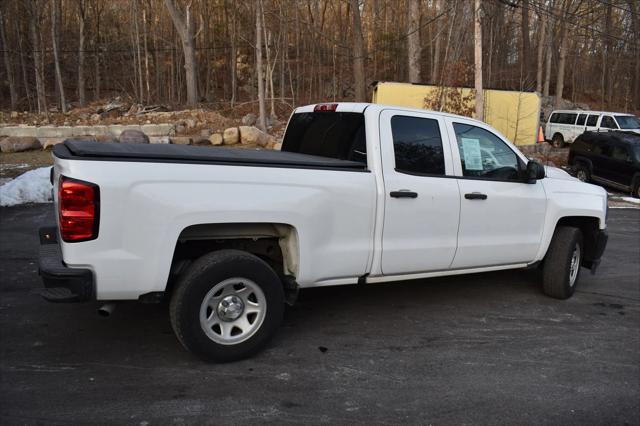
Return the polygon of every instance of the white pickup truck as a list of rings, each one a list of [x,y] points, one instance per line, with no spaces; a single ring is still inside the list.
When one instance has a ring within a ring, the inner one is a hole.
[[[178,339],[188,349],[206,360],[229,361],[249,356],[262,348],[281,322],[285,303],[293,301],[298,288],[353,284],[366,285],[384,282],[540,266],[544,293],[565,300],[575,291],[581,265],[595,271],[606,245],[607,194],[602,188],[581,182],[559,169],[545,167],[528,159],[498,132],[480,121],[448,114],[361,103],[316,104],[297,108],[290,118],[280,152],[171,145],[129,145],[70,140],[54,148],[55,164],[51,176],[58,224],[40,229],[40,272],[45,285],[44,298],[56,302],[138,300],[144,302],[170,300],[170,318]]]

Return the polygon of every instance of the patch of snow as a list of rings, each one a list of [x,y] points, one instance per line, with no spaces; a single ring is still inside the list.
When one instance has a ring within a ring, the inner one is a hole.
[[[627,202],[635,204],[640,204],[640,200],[639,198],[627,197],[621,197],[621,200]]]
[[[19,163],[21,164],[0,164],[0,171],[4,172],[6,171],[20,169],[28,168],[29,166],[30,165],[23,163]]]
[[[0,206],[12,206],[27,203],[43,203],[51,201],[51,185],[49,179],[51,166],[47,166],[26,172],[14,179],[0,186]]]

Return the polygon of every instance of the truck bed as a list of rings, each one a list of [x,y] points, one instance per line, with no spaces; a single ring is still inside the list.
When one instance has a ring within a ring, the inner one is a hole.
[[[128,144],[101,142],[89,139],[68,139],[64,143],[55,146],[53,152],[56,157],[69,160],[145,162],[211,164],[222,165],[322,169],[352,171],[367,171],[367,165],[357,162],[289,152],[266,150],[238,149],[219,147],[208,147],[165,144]]]

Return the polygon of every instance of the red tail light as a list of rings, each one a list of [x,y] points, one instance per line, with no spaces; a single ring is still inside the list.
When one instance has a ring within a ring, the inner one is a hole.
[[[99,218],[99,187],[92,183],[61,176],[58,190],[59,218],[61,238],[66,242],[75,242],[91,240],[97,238],[98,234]]]
[[[333,104],[317,104],[314,108],[314,112],[335,112],[339,104],[335,103],[331,103]]]

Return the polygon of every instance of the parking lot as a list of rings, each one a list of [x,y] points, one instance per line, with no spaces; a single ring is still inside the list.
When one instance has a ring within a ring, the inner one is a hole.
[[[244,424],[248,423],[451,424],[639,424],[640,412],[640,209],[611,209],[609,221],[610,242],[597,275],[583,269],[578,292],[568,301],[553,300],[541,294],[536,271],[511,271],[379,285],[337,287],[303,291],[298,304],[287,311],[282,329],[266,350],[252,359],[225,365],[204,364],[182,349],[171,331],[166,305],[121,304],[108,320],[96,314],[97,304],[55,305],[44,301],[36,294],[41,285],[37,272],[37,228],[54,220],[50,204],[0,209],[0,421],[4,424],[78,423],[172,424],[177,423]]]

